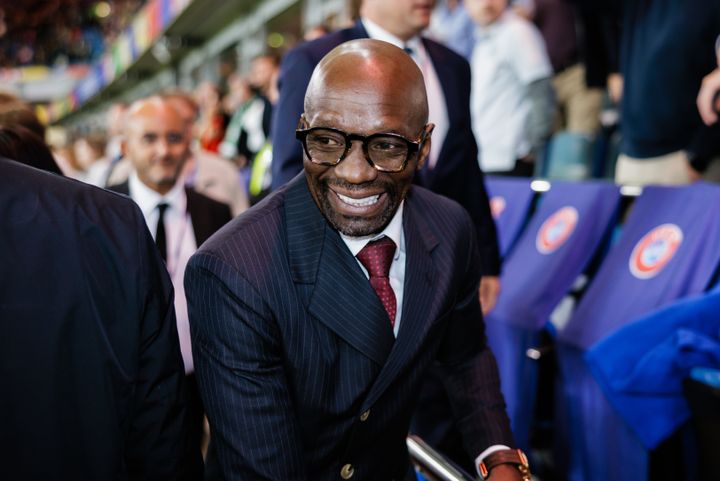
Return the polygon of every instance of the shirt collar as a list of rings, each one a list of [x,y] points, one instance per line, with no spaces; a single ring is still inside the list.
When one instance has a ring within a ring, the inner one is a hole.
[[[341,233],[341,237],[351,252],[354,257],[370,242],[385,236],[389,237],[394,242],[397,247],[395,251],[394,260],[399,258],[402,241],[403,232],[402,223],[404,207],[404,200],[398,208],[390,222],[381,232],[369,236],[357,237],[348,236]]]
[[[155,209],[159,203],[164,202],[169,204],[169,209],[176,210],[184,214],[187,201],[184,189],[184,185],[182,179],[178,177],[178,180],[169,192],[164,195],[164,196],[146,186],[139,178],[134,170],[130,174],[128,182],[130,195],[140,208],[146,218]]]
[[[419,36],[415,36],[408,40],[404,41],[384,29],[374,22],[366,18],[362,18],[361,21],[370,38],[387,42],[392,44],[400,48],[408,47],[418,50],[422,48],[422,43]]]
[[[507,8],[494,22],[488,25],[477,25],[475,31],[475,36],[477,40],[480,40],[494,36],[502,27],[500,27],[515,15],[511,8]]]

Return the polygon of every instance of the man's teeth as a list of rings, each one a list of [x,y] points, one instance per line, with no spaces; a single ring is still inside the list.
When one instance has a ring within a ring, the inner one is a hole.
[[[380,196],[379,194],[359,199],[352,198],[341,194],[337,193],[338,197],[345,203],[352,206],[358,207],[362,207],[371,205],[375,204],[378,200]]]

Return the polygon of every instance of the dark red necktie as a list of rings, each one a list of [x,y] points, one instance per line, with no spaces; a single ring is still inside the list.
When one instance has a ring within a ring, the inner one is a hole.
[[[396,245],[389,237],[383,237],[375,241],[370,242],[357,254],[357,258],[368,271],[371,285],[377,294],[389,316],[392,326],[394,326],[397,308],[397,303],[394,291],[392,289],[389,278],[390,267],[395,253]]]

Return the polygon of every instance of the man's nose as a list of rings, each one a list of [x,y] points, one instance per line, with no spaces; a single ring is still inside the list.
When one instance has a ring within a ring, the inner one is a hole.
[[[156,149],[159,156],[164,156],[168,155],[169,149],[169,142],[165,139],[159,139],[156,144]]]
[[[347,154],[343,160],[338,164],[334,168],[336,176],[350,183],[359,184],[372,181],[377,177],[378,171],[369,163],[364,154],[361,141],[353,141]]]

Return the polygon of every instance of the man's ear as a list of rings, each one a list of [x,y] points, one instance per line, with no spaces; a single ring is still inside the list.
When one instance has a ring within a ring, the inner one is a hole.
[[[431,136],[434,129],[435,125],[429,122],[424,129],[424,139],[421,146],[420,151],[418,154],[418,162],[416,167],[416,171],[420,171],[424,165],[430,152],[431,148]]]
[[[303,112],[300,116],[297,127],[297,129],[302,130],[300,129],[305,129],[309,126],[305,117],[305,113]]]

